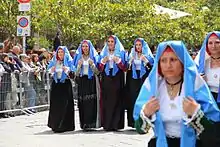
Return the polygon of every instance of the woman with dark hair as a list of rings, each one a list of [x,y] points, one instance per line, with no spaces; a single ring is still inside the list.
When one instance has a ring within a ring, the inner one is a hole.
[[[212,93],[212,94],[216,101],[220,109],[220,86],[220,33],[219,31],[216,31],[208,33],[198,54],[195,60],[196,64],[197,62],[199,72],[204,78],[208,85]],[[216,98],[219,97],[219,99]]]
[[[220,121],[220,112],[205,82],[197,71],[196,65],[188,53],[184,44],[180,41],[169,41],[158,44],[157,53],[154,61],[154,65],[148,77],[145,81],[141,89],[134,108],[134,116],[136,129],[140,133],[146,133],[151,132],[148,138],[148,147],[204,147],[205,139],[210,140],[206,137],[214,137],[210,133],[213,131],[214,127],[213,123]]]
[[[99,80],[97,76],[99,73],[98,68],[98,64],[99,56],[92,44],[91,41],[87,40],[83,40],[80,44],[76,52],[76,54],[74,60],[74,65],[77,69],[76,72],[76,81],[78,85],[78,102],[80,121],[80,128],[86,131],[90,130],[92,128],[99,128],[100,126],[100,110],[99,112],[100,104],[100,93]]]
[[[124,114],[123,101],[124,76],[124,72],[126,68],[125,63],[125,52],[124,48],[119,40],[116,36],[112,35],[108,38],[107,42],[102,50],[100,54],[101,59],[100,62],[100,69],[102,73],[101,88],[102,108],[103,126],[104,130],[109,131],[116,131],[124,128]]]
[[[7,53],[3,53],[1,56],[1,61],[0,61],[2,66],[3,66],[5,72],[3,73],[1,77],[0,94],[0,111],[11,109],[10,104],[11,103],[9,102],[14,103],[13,101],[10,101],[12,99],[8,97],[12,90],[12,87],[11,74],[14,70],[14,65],[10,59],[9,61],[9,57]],[[10,116],[9,115],[5,113],[0,113],[0,117],[6,118]]]
[[[58,133],[67,131],[71,131],[75,129],[74,108],[73,95],[71,82],[69,78],[68,77],[69,72],[71,71],[75,71],[75,69],[73,65],[72,64],[72,59],[69,53],[67,48],[64,46],[59,46],[57,50],[55,55],[48,65],[48,69],[51,74],[52,72],[53,80],[51,85],[50,98],[50,105],[49,112],[48,127],[50,127],[53,131]]]
[[[134,105],[139,93],[141,87],[143,83],[148,75],[153,64],[153,62],[154,58],[150,49],[148,45],[144,40],[143,38],[137,38],[134,43],[134,47],[132,48],[128,58],[129,62],[127,74],[126,79],[126,92],[128,96],[126,99],[128,107],[127,116],[128,114],[128,126],[133,127],[134,127],[133,111]]]
[[[203,77],[209,87],[212,94],[219,108],[220,108],[220,33],[219,31],[216,31],[208,33],[198,54],[195,60],[195,61],[197,64],[199,72]],[[215,125],[215,129],[209,134],[215,134],[210,141],[206,141],[208,147],[209,146],[219,146],[220,142],[220,123],[216,124]]]

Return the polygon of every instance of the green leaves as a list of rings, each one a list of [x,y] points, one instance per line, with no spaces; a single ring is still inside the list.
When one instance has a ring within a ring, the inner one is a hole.
[[[31,15],[31,21],[32,33],[39,33],[42,41],[40,41],[42,47],[52,46],[52,40],[58,29],[62,32],[61,38],[63,43],[68,46],[73,46],[77,47],[80,42],[84,39],[90,39],[94,45],[103,43],[107,36],[112,33],[118,36],[121,40],[126,49],[131,49],[133,42],[137,37],[142,37],[148,42],[150,46],[157,45],[159,42],[167,40],[182,40],[191,47],[197,47],[201,45],[204,38],[204,33],[215,30],[220,30],[220,16],[219,9],[220,5],[217,0],[199,0],[195,1],[191,0],[187,0],[183,1],[179,0],[171,1],[173,0],[108,0],[104,1],[96,0],[64,0],[60,1],[54,0],[33,0],[31,11],[26,14]],[[0,13],[4,15],[0,15],[0,25],[10,33],[16,34],[16,19],[17,15],[21,15],[21,12],[18,12],[18,4],[16,1],[12,2],[9,0],[0,0]],[[190,16],[171,20],[168,15],[155,15],[154,4],[160,5],[177,10],[183,11],[193,14]],[[30,40],[37,41],[34,37]]]

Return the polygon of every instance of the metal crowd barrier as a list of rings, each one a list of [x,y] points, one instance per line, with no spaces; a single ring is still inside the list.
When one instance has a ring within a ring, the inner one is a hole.
[[[4,113],[8,113],[8,114],[16,112],[18,113],[19,111],[28,115],[35,113],[37,108],[48,107],[49,105],[50,89],[50,85],[51,79],[49,73],[45,71],[42,71],[38,73],[34,72],[19,72],[21,73],[15,72],[11,73],[3,72],[5,73],[0,73],[0,114]]]

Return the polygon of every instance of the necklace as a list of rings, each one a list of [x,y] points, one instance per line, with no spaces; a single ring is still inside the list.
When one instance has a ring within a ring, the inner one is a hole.
[[[220,59],[220,57],[215,57],[211,56],[212,59],[216,60]]]
[[[173,100],[173,98],[175,98],[177,90],[176,92],[176,89],[174,89],[176,84],[177,86],[178,84],[182,83],[183,79],[181,78],[180,80],[173,84],[169,83],[166,79],[166,83],[168,86],[167,85],[168,90],[167,88],[168,92],[168,93],[171,99]],[[179,90],[179,96],[181,91],[182,85],[182,84],[181,84]]]

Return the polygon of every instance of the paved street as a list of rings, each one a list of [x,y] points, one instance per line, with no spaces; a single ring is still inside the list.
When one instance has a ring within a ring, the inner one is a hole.
[[[33,115],[29,116],[25,115],[19,116],[13,117],[15,118],[0,119],[0,147],[59,147],[144,147],[146,136],[144,135],[138,135],[135,131],[128,127],[125,127],[125,129],[119,132],[106,132],[101,129],[97,131],[89,132],[84,132],[80,130],[79,125],[79,120],[78,111],[76,111],[76,129],[75,131],[58,134],[54,134],[46,125],[47,124],[48,110],[43,112],[39,112]]]

